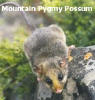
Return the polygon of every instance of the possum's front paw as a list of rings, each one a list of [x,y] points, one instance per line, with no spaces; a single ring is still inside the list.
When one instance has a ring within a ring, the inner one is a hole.
[[[75,45],[71,45],[70,47],[69,45],[69,49],[74,49],[75,47]]]
[[[74,48],[75,50],[75,45],[72,45],[67,48],[69,48],[68,53],[68,60],[70,63],[73,59],[72,55],[71,57],[71,52]]]

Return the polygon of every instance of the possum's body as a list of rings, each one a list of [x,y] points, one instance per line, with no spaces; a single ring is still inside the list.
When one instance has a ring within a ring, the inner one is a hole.
[[[25,44],[28,44],[26,45],[25,45],[25,49],[28,49],[25,51],[28,51],[28,55],[26,56],[30,57],[28,58],[34,61],[30,62],[33,64],[31,65],[37,65],[45,60],[50,59],[48,58],[60,57],[62,58],[67,57],[68,53],[68,49],[66,43],[66,38],[63,31],[58,27],[55,25],[51,25],[51,26],[38,29],[35,30],[30,37],[26,40]]]
[[[27,58],[28,56],[29,61],[31,64],[31,66],[34,72],[36,72],[37,76],[38,77],[42,79],[42,80],[47,82],[49,87],[53,89],[53,91],[57,91],[55,92],[57,93],[61,92],[64,85],[67,79],[68,74],[68,70],[67,66],[66,59],[68,55],[68,48],[66,44],[66,38],[64,32],[63,33],[62,29],[55,25],[51,25],[48,27],[40,28],[35,30],[29,38],[25,41],[24,48]],[[63,66],[59,65],[61,64],[63,64]],[[60,79],[57,78],[59,77]],[[52,83],[52,87],[51,85]],[[60,61],[60,64],[59,63]]]

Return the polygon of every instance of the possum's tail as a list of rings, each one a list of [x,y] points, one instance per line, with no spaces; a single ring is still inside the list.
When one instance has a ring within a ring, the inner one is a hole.
[[[25,21],[28,26],[28,28],[32,30],[33,31],[34,31],[36,27],[32,24],[30,24],[30,21],[29,21],[25,11],[20,11],[22,15],[23,16]],[[21,6],[17,3],[15,2],[7,2],[0,4],[0,7],[8,5],[17,6],[15,7],[19,7]]]

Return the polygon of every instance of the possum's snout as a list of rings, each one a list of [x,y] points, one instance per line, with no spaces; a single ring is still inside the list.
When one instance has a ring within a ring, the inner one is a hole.
[[[64,77],[63,73],[58,69],[57,68],[55,69],[51,69],[46,72],[46,75],[44,80],[47,86],[52,89],[53,92],[58,94],[61,93],[63,89],[65,84]]]
[[[62,89],[57,89],[59,90],[56,90],[57,95],[58,94],[62,92]]]
[[[61,83],[57,80],[53,80],[52,90],[56,93],[58,94],[61,93],[64,87],[63,83]]]

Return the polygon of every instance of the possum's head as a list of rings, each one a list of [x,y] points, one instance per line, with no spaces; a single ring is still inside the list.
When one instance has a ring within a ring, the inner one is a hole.
[[[53,92],[57,93],[61,93],[63,89],[67,79],[68,74],[67,63],[66,65],[65,61],[55,61],[57,60],[53,61],[55,60],[49,60],[51,61],[47,60],[46,62],[42,63],[37,67],[36,71],[39,78],[46,83],[46,86],[50,88],[50,90],[51,88]]]

